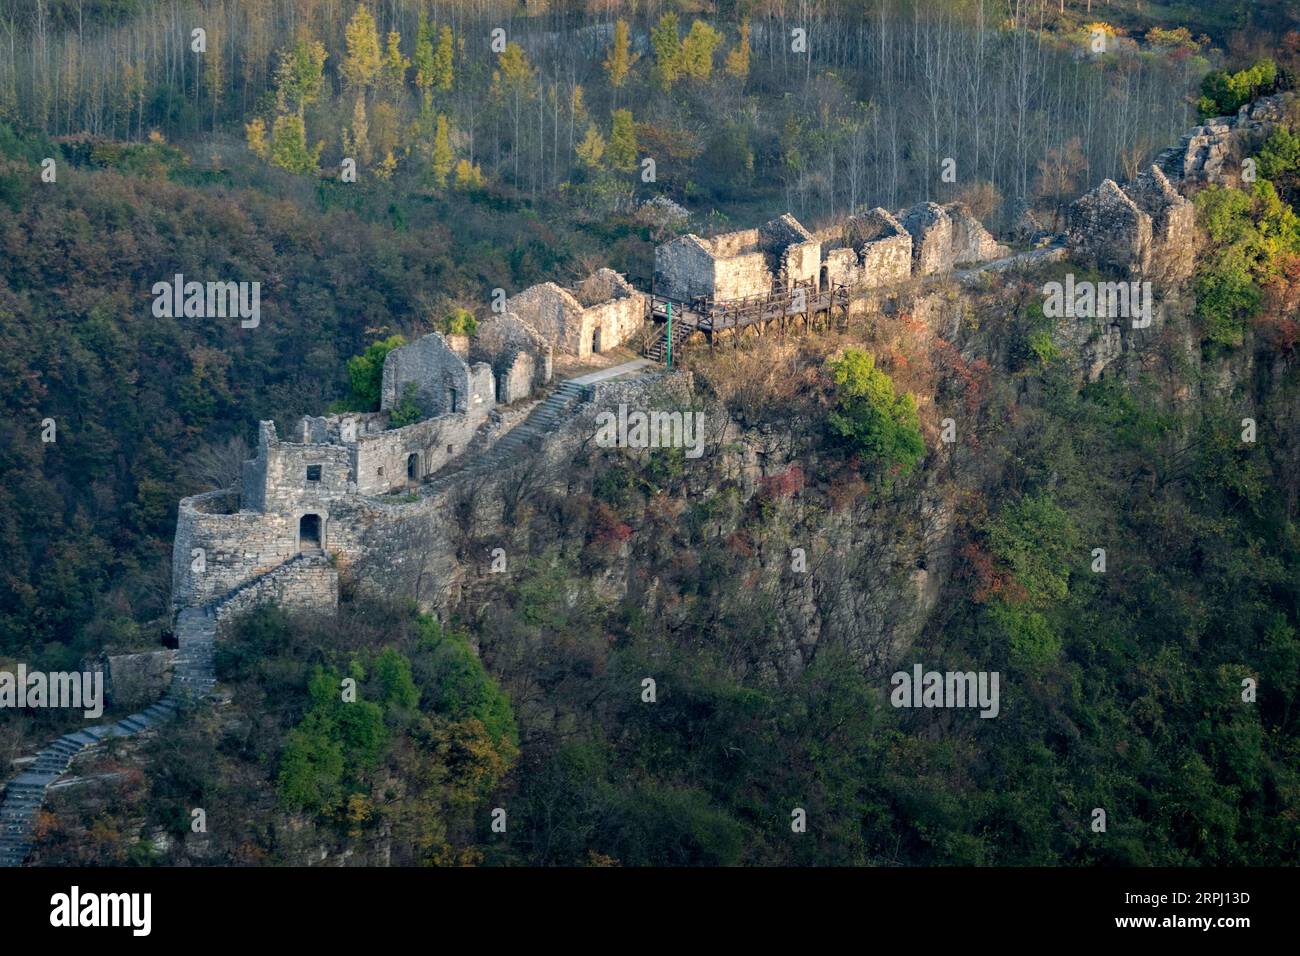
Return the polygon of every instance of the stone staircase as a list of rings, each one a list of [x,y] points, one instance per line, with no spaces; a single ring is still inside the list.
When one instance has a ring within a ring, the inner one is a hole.
[[[539,445],[541,441],[567,414],[570,408],[581,401],[587,394],[585,385],[573,380],[566,380],[559,385],[553,393],[535,407],[525,419],[478,456],[463,458],[442,469],[425,485],[430,492],[440,491],[457,479],[486,472],[498,467],[505,461],[522,459],[521,452]]]
[[[31,848],[33,826],[48,787],[64,773],[76,755],[108,738],[132,736],[170,718],[188,699],[191,692],[186,684],[174,679],[172,687],[162,699],[148,708],[111,724],[97,726],[65,734],[39,752],[30,766],[10,781],[4,792],[4,802],[0,806],[0,867],[21,866]]]
[[[166,695],[150,707],[115,722],[65,734],[37,753],[33,762],[6,785],[0,809],[0,867],[20,867],[31,849],[35,819],[50,785],[65,773],[74,757],[108,738],[132,736],[168,720],[182,707],[209,693],[215,684],[214,655],[218,616],[220,606],[234,596],[234,592],[206,606],[182,610],[177,619],[178,652],[171,685]]]
[[[0,809],[0,866],[21,866],[31,849],[33,824],[49,786],[66,772],[74,756],[110,737],[133,736],[172,717],[179,709],[210,693],[216,682],[214,661],[217,630],[223,609],[248,596],[244,593],[272,582],[276,575],[291,573],[299,563],[329,560],[322,552],[299,554],[264,574],[250,580],[204,606],[182,609],[175,624],[178,648],[172,682],[166,696],[149,708],[108,725],[100,725],[64,735],[39,752],[30,766],[8,783]],[[535,448],[566,417],[572,406],[586,398],[592,383],[621,375],[638,374],[652,363],[639,360],[560,383],[553,393],[535,407],[523,421],[480,455],[467,457],[445,468],[428,483],[434,490],[465,475],[483,473],[502,466],[503,462],[519,459]]]

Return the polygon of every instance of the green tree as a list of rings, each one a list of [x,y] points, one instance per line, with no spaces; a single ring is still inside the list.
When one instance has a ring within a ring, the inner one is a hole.
[[[441,330],[446,334],[471,336],[476,332],[478,324],[474,314],[461,307],[454,307],[448,315],[444,317],[440,324]]]
[[[431,168],[433,181],[438,190],[446,187],[454,165],[454,156],[450,136],[449,124],[446,115],[438,114],[436,121],[436,127],[432,149]]]
[[[1247,69],[1233,73],[1226,70],[1214,70],[1202,80],[1202,93],[1197,105],[1202,120],[1235,113],[1244,105],[1274,87],[1277,76],[1276,64],[1270,59],[1263,59]]]
[[[518,731],[508,696],[488,674],[463,633],[453,630],[445,631],[434,618],[422,617],[420,621],[421,649],[428,653],[431,661],[430,702],[438,713],[456,721],[471,719],[480,720],[494,742],[518,746]]]
[[[680,71],[683,76],[702,82],[709,80],[712,74],[715,51],[722,41],[721,34],[704,21],[696,19],[681,44],[680,53]]]
[[[1295,200],[1300,197],[1298,182],[1300,178],[1300,139],[1286,126],[1279,125],[1272,132],[1260,149],[1258,156],[1257,171],[1259,175],[1275,184],[1281,194],[1294,206]]]
[[[418,388],[414,382],[408,382],[404,388],[401,398],[396,405],[392,407],[389,414],[388,425],[390,429],[402,428],[422,420],[424,416],[418,400]]]
[[[443,26],[440,31],[438,44],[434,57],[433,75],[434,87],[438,90],[445,93],[452,89],[454,81],[454,39],[452,29],[448,26]]]
[[[362,2],[345,28],[346,56],[340,69],[347,89],[363,92],[374,86],[381,68],[381,53],[376,24],[366,5]]]
[[[596,170],[602,168],[602,160],[606,147],[605,140],[593,122],[588,127],[584,139],[575,148],[578,159],[583,166],[589,169]]]
[[[896,395],[892,379],[884,372],[876,369],[874,356],[864,350],[848,349],[840,358],[831,360],[828,365],[834,387],[835,408],[829,415],[830,428],[849,448],[879,470],[907,475],[925,453],[915,401],[910,394]]]
[[[746,19],[740,24],[739,38],[735,47],[728,52],[725,62],[725,69],[727,74],[742,81],[748,77],[750,66],[751,49],[750,42],[750,21]]]
[[[362,354],[348,360],[347,369],[350,387],[348,406],[352,411],[377,411],[380,404],[384,361],[390,351],[405,344],[405,338],[400,335],[393,335],[386,339],[372,343]]]
[[[631,111],[626,109],[615,110],[612,117],[612,129],[606,152],[610,165],[617,170],[630,171],[636,168],[638,148]]]
[[[654,75],[662,89],[668,90],[677,79],[681,70],[682,48],[679,32],[679,21],[675,12],[664,13],[651,31],[651,43],[655,53]]]
[[[614,39],[603,63],[611,87],[617,90],[623,86],[632,68],[639,59],[640,55],[631,51],[629,25],[621,18],[616,21]]]
[[[360,162],[368,164],[372,154],[369,136],[369,127],[366,112],[364,94],[358,94],[354,105],[352,125],[344,130],[342,137],[343,149],[344,153],[355,158]]]
[[[389,647],[384,649],[376,660],[373,667],[373,678],[379,687],[379,702],[385,709],[396,708],[411,710],[418,706],[420,695],[413,678],[411,663],[405,656],[394,648]]]
[[[314,148],[309,148],[307,144],[304,119],[299,113],[288,113],[277,116],[273,124],[270,162],[275,165],[294,173],[314,172],[318,167],[323,144],[318,143]]]
[[[328,56],[323,43],[301,36],[290,49],[282,51],[275,78],[277,106],[280,111],[295,111],[301,113],[304,107],[317,101],[322,93],[324,84],[323,69]]]
[[[414,49],[413,62],[415,73],[415,84],[420,94],[422,109],[427,112],[432,106],[432,91],[435,83],[434,74],[435,69],[433,39],[433,25],[427,18],[425,12],[421,10],[418,23],[416,44]]]
[[[1198,220],[1209,236],[1209,244],[1200,257],[1194,281],[1197,313],[1205,341],[1216,347],[1235,347],[1242,344],[1247,323],[1260,313],[1264,283],[1275,276],[1288,256],[1300,253],[1300,223],[1293,209],[1281,199],[1271,182],[1261,178],[1249,192],[1214,186],[1201,190],[1195,198]]]
[[[404,88],[406,73],[411,64],[411,60],[403,55],[400,48],[400,34],[396,31],[390,31],[387,36],[387,45],[381,68],[382,86],[391,94],[397,94]]]

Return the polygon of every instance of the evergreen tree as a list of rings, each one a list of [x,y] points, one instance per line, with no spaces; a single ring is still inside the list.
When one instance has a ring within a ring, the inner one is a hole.
[[[369,163],[371,156],[368,121],[366,115],[364,95],[360,93],[355,100],[351,127],[343,131],[343,149],[344,153],[353,157],[362,163]]]
[[[455,185],[462,189],[482,187],[484,182],[481,169],[478,164],[472,164],[466,159],[462,159],[457,163]]]
[[[304,108],[318,100],[324,88],[323,68],[328,55],[323,43],[301,36],[290,49],[281,52],[276,78],[277,105],[280,110],[302,112]]]
[[[263,161],[270,158],[270,145],[267,140],[265,121],[260,117],[256,117],[245,126],[247,143],[250,150]]]
[[[434,55],[433,72],[434,87],[441,92],[447,92],[451,90],[454,82],[454,67],[453,63],[454,47],[453,33],[450,27],[443,26],[440,32],[438,45]]]
[[[679,35],[679,21],[676,13],[668,12],[663,15],[651,32],[651,43],[655,53],[655,77],[662,89],[668,90],[680,75],[682,51]]]
[[[606,152],[611,166],[617,170],[630,171],[636,168],[638,149],[631,110],[621,109],[614,111],[611,135]]]
[[[602,165],[602,160],[606,147],[605,141],[594,123],[590,123],[582,142],[576,148],[577,158],[584,167],[591,169],[600,169]]]
[[[323,144],[318,143],[314,149],[308,148],[303,117],[297,113],[284,113],[276,117],[272,130],[271,163],[293,173],[303,173],[316,171]]]
[[[435,184],[439,189],[445,188],[453,167],[454,158],[450,138],[449,124],[446,115],[438,114],[436,124],[436,128],[432,150],[432,177]]]
[[[375,85],[381,67],[381,51],[375,21],[364,3],[359,5],[354,15],[345,28],[345,40],[347,53],[341,69],[346,86],[349,90],[364,91]]]
[[[400,49],[400,34],[396,31],[390,31],[387,36],[387,46],[382,66],[382,82],[385,89],[391,94],[397,94],[402,90],[405,84],[406,71],[411,66],[411,60],[403,55]]]
[[[616,90],[624,85],[631,69],[639,59],[640,55],[632,52],[630,48],[630,34],[627,22],[621,18],[616,21],[614,39],[603,64],[609,78],[610,86]]]
[[[435,81],[435,65],[433,43],[433,26],[427,19],[425,13],[421,10],[413,61],[415,72],[415,83],[420,93],[422,106],[426,112],[432,108],[432,92]]]
[[[747,18],[741,23],[739,40],[734,48],[728,52],[725,63],[725,71],[731,76],[742,81],[747,78],[749,72],[751,51],[750,44],[750,23]]]
[[[711,78],[714,53],[722,40],[722,35],[705,22],[697,19],[693,23],[680,49],[680,73],[689,78],[703,82]]]

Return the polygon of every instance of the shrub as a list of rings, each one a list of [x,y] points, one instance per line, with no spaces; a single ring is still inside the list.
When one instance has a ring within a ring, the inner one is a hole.
[[[835,407],[828,418],[831,431],[852,451],[879,470],[904,475],[908,474],[925,453],[915,401],[910,394],[896,395],[892,379],[885,373],[875,368],[874,356],[864,351],[852,349],[828,363],[835,389]]]
[[[1202,120],[1235,113],[1242,106],[1259,96],[1272,90],[1277,82],[1277,67],[1271,59],[1264,59],[1245,70],[1231,73],[1226,70],[1214,70],[1202,80],[1202,95],[1198,101],[1197,107]]]
[[[400,428],[420,421],[423,417],[421,409],[418,403],[418,390],[415,383],[406,383],[400,402],[390,411],[389,428]]]

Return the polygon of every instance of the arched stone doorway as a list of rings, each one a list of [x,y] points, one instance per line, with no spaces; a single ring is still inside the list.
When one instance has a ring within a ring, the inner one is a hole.
[[[303,552],[321,550],[323,545],[322,524],[320,516],[316,514],[305,514],[300,517],[298,540],[298,551]]]
[[[407,473],[407,480],[410,482],[417,482],[420,477],[420,472],[419,457],[418,453],[413,453],[408,455],[406,471]]]

